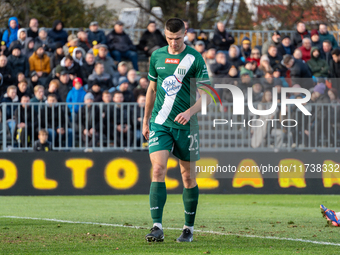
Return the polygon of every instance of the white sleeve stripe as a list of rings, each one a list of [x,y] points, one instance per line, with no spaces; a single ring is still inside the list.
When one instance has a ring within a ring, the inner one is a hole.
[[[154,79],[158,79],[157,78],[153,76],[149,73],[148,74],[149,76]]]

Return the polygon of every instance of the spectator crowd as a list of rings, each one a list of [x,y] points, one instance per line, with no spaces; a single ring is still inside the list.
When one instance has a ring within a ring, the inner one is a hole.
[[[116,22],[113,29],[107,35],[100,29],[96,21],[91,22],[88,29],[80,29],[76,35],[66,33],[62,21],[56,20],[50,30],[39,26],[38,19],[31,18],[28,29],[21,28],[16,17],[11,17],[8,21],[8,28],[3,31],[0,49],[0,97],[1,103],[19,102],[21,106],[15,107],[8,105],[6,109],[7,132],[22,146],[35,143],[27,135],[33,133],[42,137],[47,136],[49,142],[63,141],[63,145],[71,147],[74,133],[69,124],[75,121],[82,141],[97,146],[100,132],[108,133],[118,146],[130,146],[134,136],[140,138],[140,122],[142,117],[148,81],[146,76],[139,75],[138,56],[143,53],[148,58],[157,49],[168,44],[155,22],[150,21],[138,44],[134,45],[130,37],[124,30],[124,23],[120,21]],[[340,77],[340,51],[337,40],[328,32],[326,24],[320,24],[318,29],[308,31],[304,23],[298,23],[295,31],[289,37],[275,30],[270,39],[261,46],[252,47],[251,38],[244,36],[239,45],[235,45],[235,39],[222,22],[218,22],[212,37],[202,29],[198,31],[189,27],[189,23],[185,20],[187,32],[185,39],[185,44],[196,49],[204,57],[210,77],[237,86],[246,94],[249,87],[253,89],[253,101],[264,105],[271,100],[271,91],[275,86],[279,94],[282,87],[302,87],[312,91],[311,103],[339,103]],[[252,146],[256,147],[266,138],[264,132],[253,131]],[[130,107],[120,104],[124,102],[138,102],[137,123],[128,119],[135,114]],[[219,90],[223,102],[231,102],[232,98],[230,92]],[[69,103],[67,107],[61,108],[53,107],[59,102]],[[109,103],[115,103],[117,107],[110,109],[105,106]],[[300,130],[301,135],[313,135],[304,130]],[[292,94],[290,98],[304,97],[304,95]],[[116,130],[109,130],[114,119]],[[281,134],[273,133],[279,143]],[[103,102],[104,108],[99,108],[96,102]],[[32,110],[40,119],[32,118]],[[103,117],[105,125],[98,125]],[[43,128],[44,132],[38,133]]]

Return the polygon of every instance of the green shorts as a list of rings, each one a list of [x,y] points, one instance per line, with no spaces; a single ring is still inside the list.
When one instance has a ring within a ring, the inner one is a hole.
[[[186,161],[196,161],[200,159],[199,146],[199,134],[198,130],[185,130],[173,128],[168,127],[154,123],[150,123],[149,146],[149,152],[150,154],[157,151],[165,150],[172,151],[173,155],[181,160]]]

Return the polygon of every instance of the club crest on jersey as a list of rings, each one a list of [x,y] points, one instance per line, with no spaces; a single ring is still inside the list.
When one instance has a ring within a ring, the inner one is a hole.
[[[181,75],[185,75],[186,71],[186,67],[182,66],[179,66],[178,69],[178,74]]]
[[[168,96],[171,96],[177,94],[181,88],[182,85],[178,80],[175,75],[172,75],[167,77],[163,80],[162,87],[165,91]]]
[[[165,60],[165,64],[179,64],[180,60],[181,59],[177,59],[167,58]]]

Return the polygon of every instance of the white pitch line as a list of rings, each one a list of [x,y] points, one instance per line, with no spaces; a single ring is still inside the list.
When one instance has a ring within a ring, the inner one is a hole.
[[[195,230],[195,232],[213,234],[227,236],[237,236],[251,238],[269,239],[287,241],[292,241],[317,244],[323,245],[340,246],[340,243],[325,242],[321,241],[317,241],[302,239],[286,238],[282,237],[266,236],[261,236],[253,235],[241,234],[225,233],[213,231]],[[38,220],[55,222],[64,223],[77,224],[98,225],[116,227],[120,227],[138,229],[145,229],[145,227],[139,226],[132,226],[117,224],[106,223],[88,222],[75,221],[44,218],[25,217],[15,216],[0,216],[0,218],[12,218],[17,219]],[[162,229],[169,230],[176,230],[180,231],[183,229],[179,228],[164,228]]]

